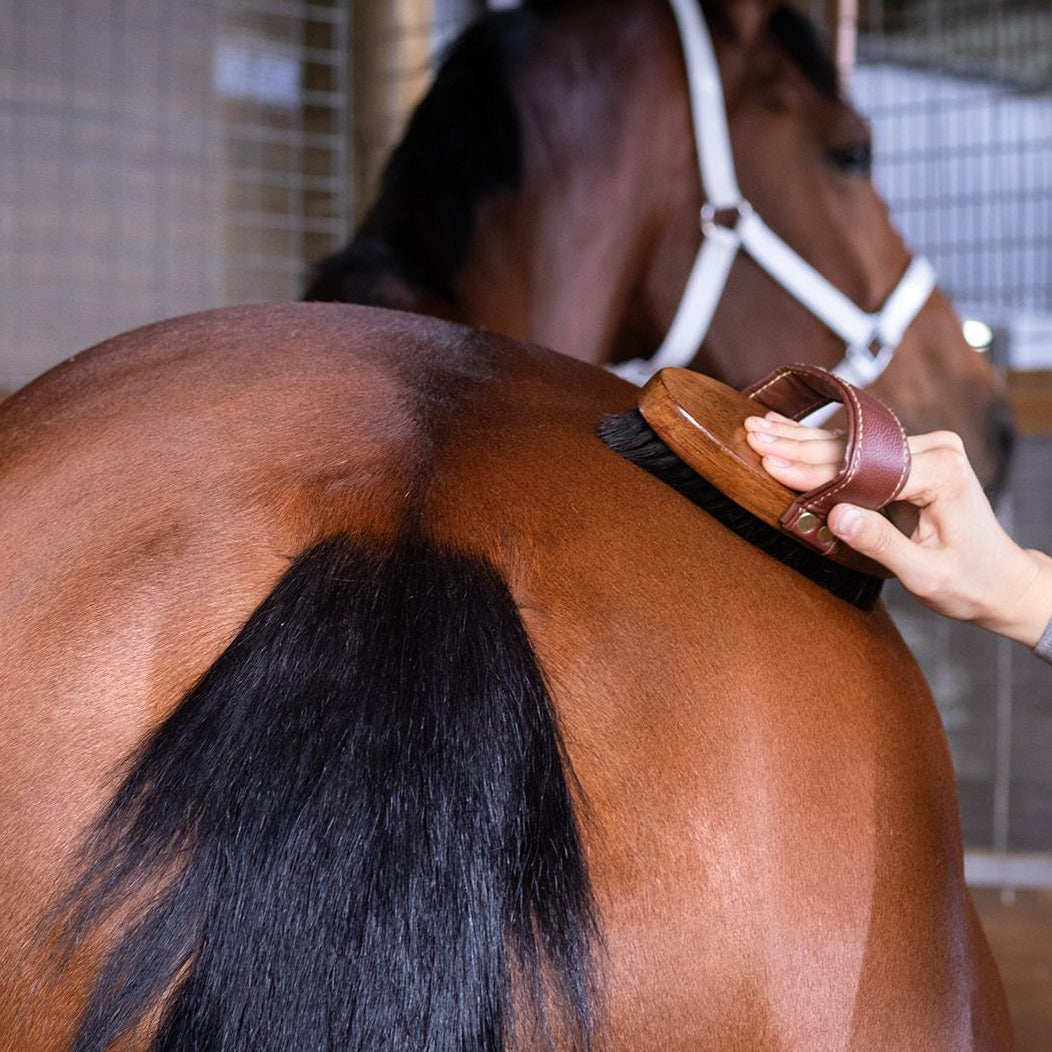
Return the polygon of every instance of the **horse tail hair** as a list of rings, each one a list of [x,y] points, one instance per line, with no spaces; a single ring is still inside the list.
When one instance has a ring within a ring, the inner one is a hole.
[[[175,710],[131,757],[124,780],[90,835],[81,873],[66,902],[67,936],[72,947],[98,926],[121,933],[98,973],[72,1049],[99,1052],[130,1033],[152,1032],[151,1052],[286,1052],[291,1049],[415,1052],[496,1052],[508,1046],[590,1048],[593,1034],[595,921],[584,856],[573,809],[572,780],[544,679],[511,593],[497,570],[484,560],[415,540],[384,554],[342,537],[323,540],[297,558],[237,636]]]

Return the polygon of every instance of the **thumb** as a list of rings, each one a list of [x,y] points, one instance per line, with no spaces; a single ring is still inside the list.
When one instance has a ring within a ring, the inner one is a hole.
[[[849,504],[839,504],[832,509],[828,519],[828,525],[832,532],[856,551],[870,558],[884,566],[897,576],[908,577],[923,568],[917,565],[927,553],[904,535],[880,512],[865,509]]]

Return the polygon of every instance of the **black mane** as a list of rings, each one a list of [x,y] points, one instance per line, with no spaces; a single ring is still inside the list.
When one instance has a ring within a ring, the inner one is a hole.
[[[547,21],[580,0],[529,0],[521,8],[483,15],[455,41],[384,170],[379,197],[348,246],[318,264],[304,298],[414,308],[408,290],[421,290],[453,308],[452,281],[466,255],[478,204],[502,189],[513,189],[520,184],[523,164],[520,123],[509,80],[525,55],[535,46]],[[772,15],[768,27],[776,42],[824,97],[840,97],[836,70],[812,22],[790,6],[780,6]],[[734,29],[719,3],[702,3],[712,33],[727,38]],[[391,281],[403,283],[405,292],[398,296]]]
[[[799,11],[789,6],[781,6],[775,10],[769,21],[768,28],[776,42],[823,98],[835,101],[840,98],[840,87],[837,69],[814,23]]]
[[[454,43],[385,168],[379,197],[350,244],[318,265],[305,299],[374,303],[377,277],[383,270],[452,304],[451,282],[466,253],[477,203],[501,189],[519,185],[522,168],[520,125],[508,78],[537,36],[543,20],[533,9],[524,8],[486,15],[470,26]]]

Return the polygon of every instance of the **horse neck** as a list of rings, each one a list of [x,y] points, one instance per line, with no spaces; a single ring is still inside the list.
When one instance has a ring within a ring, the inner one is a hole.
[[[619,5],[615,15],[592,6],[556,24],[542,48],[522,67],[512,85],[521,128],[523,168],[520,186],[487,199],[478,206],[470,252],[454,283],[457,304],[463,321],[547,346],[596,364],[653,350],[662,333],[650,319],[645,301],[655,253],[664,239],[669,185],[696,185],[686,103],[668,106],[670,93],[684,94],[670,17],[661,5],[647,2]],[[690,236],[679,279],[689,266]]]
[[[448,84],[420,107],[386,174],[384,190],[349,247],[323,263],[305,298],[364,303],[439,316],[544,345],[595,364],[651,354],[670,321],[697,244],[698,185],[678,40],[665,0],[622,0],[615,4],[582,4],[541,22],[532,17],[530,49],[502,84],[488,90],[509,92],[507,115],[488,111],[450,125],[446,110],[475,104]],[[429,145],[471,126],[488,129],[489,139],[457,141],[457,148],[473,158],[468,178],[434,174]],[[493,126],[518,126],[519,175],[501,184],[508,145],[493,135]],[[450,81],[455,85],[472,79],[478,61]]]

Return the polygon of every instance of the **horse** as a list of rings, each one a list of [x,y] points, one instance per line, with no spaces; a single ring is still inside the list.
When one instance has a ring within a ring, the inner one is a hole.
[[[958,432],[987,491],[995,494],[1004,480],[1013,434],[1001,380],[984,357],[968,347],[947,297],[937,289],[926,295],[907,330],[871,342],[865,323],[912,274],[909,255],[871,181],[871,129],[840,92],[837,74],[810,21],[791,7],[761,0],[710,0],[702,3],[717,66],[685,64],[690,0],[539,0],[510,11],[490,13],[467,29],[449,53],[391,157],[377,198],[347,248],[320,263],[305,298],[364,303],[426,313],[544,345],[596,364],[622,364],[653,355],[681,314],[715,314],[696,325],[674,365],[689,366],[741,389],[786,361],[846,365],[845,338],[866,381],[912,433],[949,429]],[[765,219],[763,252],[738,252],[728,273],[700,274],[704,304],[683,300],[700,246],[727,239],[749,202],[748,228]],[[691,106],[690,96],[710,71],[723,93]],[[723,188],[718,208],[699,230],[698,214]]]
[[[789,566],[790,538],[765,551],[705,511],[697,476],[648,467],[597,438],[604,421],[634,409],[638,389],[606,371],[551,351],[424,316],[350,305],[282,304],[224,309],[157,323],[78,354],[0,405],[0,1045],[8,1052],[119,1050],[603,1050],[1011,1049],[1012,1035],[999,978],[966,888],[955,788],[945,735],[924,679],[867,582],[816,554]]]

